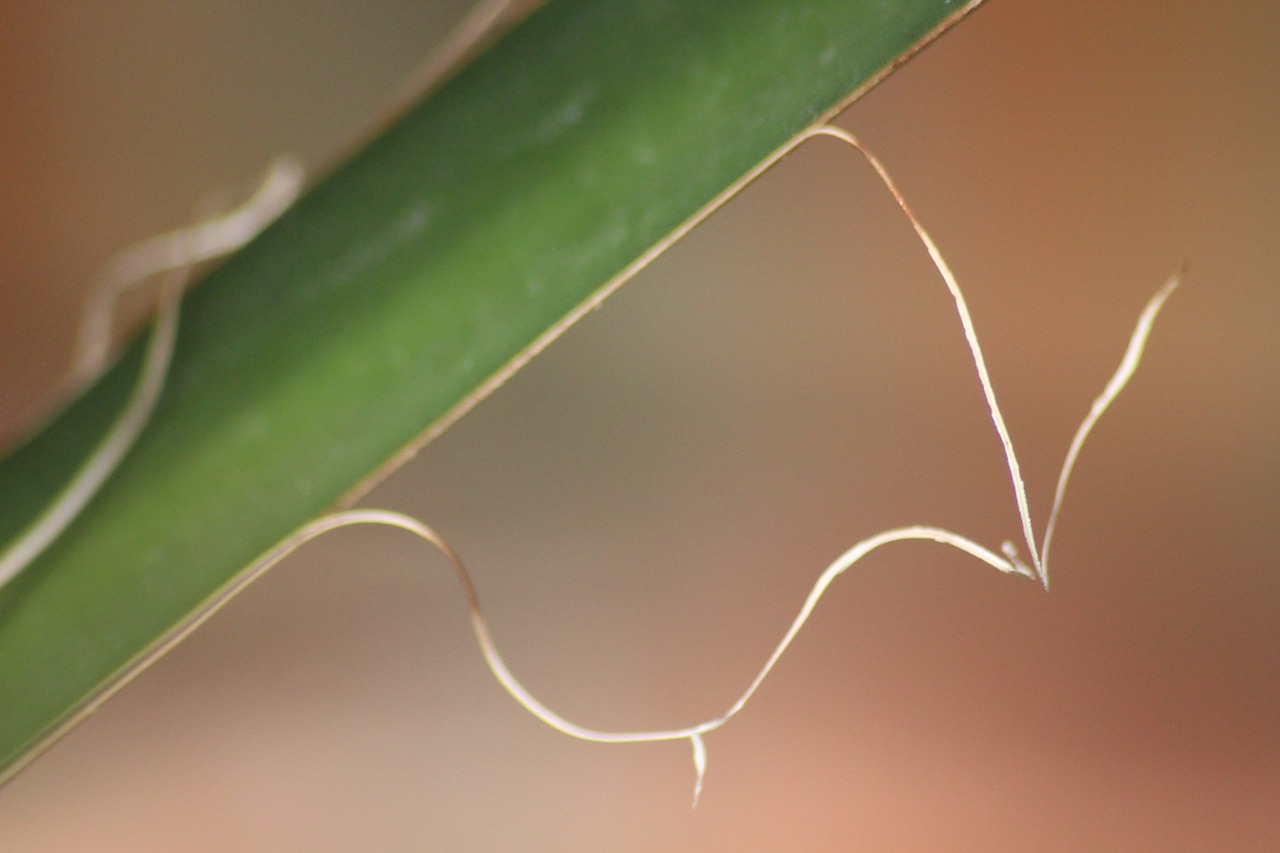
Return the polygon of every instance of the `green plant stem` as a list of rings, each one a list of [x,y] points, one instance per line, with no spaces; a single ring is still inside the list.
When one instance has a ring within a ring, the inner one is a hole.
[[[787,139],[838,108],[975,4],[932,0],[767,0],[694,4],[684,0],[563,0],[545,6],[323,182],[250,245],[220,267],[188,298],[169,379],[151,422],[117,471],[60,539],[0,594],[0,768],[12,767],[70,719],[195,608],[292,530],[327,509],[350,504],[398,459],[451,423],[639,257]],[[39,513],[106,429],[127,396],[142,355],[138,341],[115,368],[46,428],[0,464],[0,542],[10,538]]]

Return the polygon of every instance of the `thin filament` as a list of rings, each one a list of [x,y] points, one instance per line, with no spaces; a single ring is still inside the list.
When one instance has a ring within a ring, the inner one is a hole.
[[[954,275],[934,241],[920,222],[887,170],[875,155],[853,135],[838,127],[824,125],[813,130],[810,136],[825,135],[839,139],[857,150],[872,167],[900,207],[926,249],[935,267],[942,278],[954,301],[993,423],[1002,445],[1010,474],[1024,537],[1031,552],[1035,572],[1048,587],[1036,547],[1025,487],[1011,437],[999,407],[969,309]],[[1013,560],[1013,556],[1006,548],[1006,554]]]
[[[122,252],[107,266],[94,287],[82,315],[70,383],[77,390],[107,368],[114,306],[122,293],[164,273],[154,327],[135,386],[119,415],[83,464],[37,517],[0,552],[0,589],[40,556],[80,513],[116,469],[152,417],[166,378],[176,339],[181,298],[193,266],[242,247],[285,210],[299,194],[304,175],[293,161],[281,160],[274,163],[257,191],[241,206],[225,214],[146,240]]]
[[[176,338],[181,293],[189,274],[189,266],[169,272],[161,289],[157,318],[138,378],[129,400],[113,425],[71,479],[42,512],[0,554],[0,589],[47,549],[79,514],[118,466],[150,419],[164,383]]]
[[[1075,434],[1061,471],[1042,547],[1036,547],[1026,494],[1012,440],[998,406],[972,319],[956,279],[932,239],[921,225],[882,164],[858,139],[840,128],[824,125],[805,131],[779,149],[605,286],[606,293],[640,269],[797,147],[815,136],[829,136],[852,146],[869,162],[904,212],[927,251],[953,298],[995,428],[1004,450],[1022,528],[1032,560],[1031,568],[1020,562],[1013,547],[1005,542],[1002,556],[964,536],[938,527],[915,525],[890,529],[862,540],[839,556],[821,573],[794,620],[750,684],[723,714],[690,726],[671,729],[610,732],[582,726],[561,716],[529,692],[511,671],[499,653],[481,609],[476,589],[460,557],[434,529],[414,518],[384,509],[355,509],[327,515],[302,526],[237,575],[202,606],[130,665],[125,674],[86,704],[75,719],[83,717],[216,612],[240,591],[295,549],[335,528],[363,524],[389,525],[413,533],[434,546],[451,565],[463,591],[477,643],[489,669],[504,690],[538,720],[565,734],[583,740],[607,743],[641,743],[688,739],[692,749],[695,773],[694,805],[702,790],[707,761],[704,735],[720,728],[745,708],[805,624],[833,581],[870,552],[895,541],[922,540],[953,546],[1002,572],[1048,583],[1048,552],[1068,480],[1086,436],[1135,372],[1157,314],[1179,279],[1174,275],[1150,301],[1138,321],[1121,364]],[[168,359],[148,360],[143,379],[162,385]],[[176,325],[176,306],[171,319]]]
[[[111,340],[111,325],[115,304],[122,294],[161,273],[190,267],[237,250],[245,245],[293,203],[301,192],[305,177],[302,167],[293,160],[282,158],[273,163],[255,193],[240,206],[222,215],[137,243],[119,254],[107,264],[97,278],[82,312],[71,372],[74,384],[81,385],[94,379],[106,368]]]
[[[723,714],[693,725],[671,729],[624,731],[606,731],[583,726],[563,717],[537,698],[515,677],[498,651],[483,613],[473,581],[459,556],[439,533],[418,519],[393,511],[378,509],[352,509],[320,517],[294,532],[231,580],[142,659],[130,667],[130,677],[160,657],[281,560],[305,544],[330,531],[349,526],[369,524],[389,526],[405,530],[428,542],[447,559],[462,589],[476,640],[485,662],[501,687],[533,716],[555,730],[581,740],[604,743],[646,743],[689,739],[693,750],[695,773],[694,806],[701,792],[707,764],[705,744],[702,736],[725,725],[745,707],[809,618],[830,584],[849,567],[878,547],[897,541],[924,540],[951,545],[982,560],[1000,571],[1035,579],[1033,574],[967,538],[937,527],[913,526],[884,531],[854,545],[824,569],[790,627],[747,689]]]
[[[1148,302],[1139,318],[1119,367],[1102,392],[1093,402],[1089,412],[1074,435],[1059,476],[1040,554],[1041,578],[1047,590],[1049,583],[1049,550],[1069,478],[1084,441],[1097,421],[1127,384],[1137,369],[1147,340],[1157,315],[1168,297],[1181,281],[1183,270],[1171,276]]]

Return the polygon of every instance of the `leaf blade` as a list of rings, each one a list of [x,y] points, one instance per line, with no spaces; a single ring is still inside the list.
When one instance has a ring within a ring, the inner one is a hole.
[[[64,537],[0,595],[0,767],[11,767],[239,570],[306,520],[357,495],[384,463],[449,421],[625,267],[796,132],[834,109],[962,12],[941,0],[881,4],[826,0],[707,4],[645,0],[570,0],[545,7],[310,193],[256,241],[217,270],[188,298],[168,386],[140,443]],[[0,537],[11,535],[36,513],[123,403],[140,357],[141,342],[98,385],[0,466]]]

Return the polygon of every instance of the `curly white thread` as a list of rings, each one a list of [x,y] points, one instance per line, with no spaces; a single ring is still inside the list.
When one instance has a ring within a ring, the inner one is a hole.
[[[856,137],[837,127],[822,125],[803,132],[719,196],[654,249],[624,271],[619,280],[633,274],[803,142],[818,136],[829,136],[852,146],[869,162],[903,210],[929,254],[953,298],[995,428],[1005,453],[1024,538],[1031,554],[1032,566],[1022,563],[1011,541],[1001,544],[1004,557],[959,534],[936,527],[917,525],[889,529],[859,542],[835,560],[821,574],[787,631],[743,694],[722,715],[687,727],[664,730],[610,732],[588,728],[565,719],[531,694],[510,671],[494,644],[473,584],[460,558],[436,531],[419,520],[389,510],[355,509],[325,516],[304,525],[248,567],[132,665],[128,673],[82,711],[87,714],[122,685],[200,625],[261,574],[303,544],[335,528],[359,524],[380,524],[404,529],[428,541],[452,564],[466,599],[474,633],[486,663],[503,689],[536,718],[560,732],[584,740],[607,743],[637,743],[688,739],[692,748],[695,774],[693,802],[696,807],[703,787],[707,758],[704,735],[722,727],[746,706],[808,619],[833,580],[873,550],[894,541],[930,540],[958,548],[1004,573],[1019,575],[1048,585],[1048,552],[1069,478],[1085,438],[1135,372],[1159,310],[1181,277],[1174,274],[1146,305],[1133,332],[1121,363],[1077,430],[1063,464],[1042,545],[1037,549],[1023,481],[1011,438],[1000,411],[968,308],[958,284],[938,249],[915,216],[882,164]],[[159,388],[167,368],[167,358],[149,358],[138,385]],[[68,502],[59,510],[63,527],[83,505],[86,497],[73,507]],[[176,325],[176,296],[162,318],[160,324]],[[113,463],[98,468],[97,484],[109,473]],[[150,407],[140,406],[142,424],[149,415]]]
[[[237,208],[199,223],[139,242],[119,253],[99,273],[82,312],[71,373],[75,383],[85,383],[97,377],[106,367],[111,339],[111,324],[116,302],[123,293],[166,271],[188,269],[202,262],[228,254],[244,246],[289,207],[301,192],[305,174],[299,163],[283,157],[273,163],[254,195]]]
[[[107,366],[114,304],[121,294],[159,274],[167,274],[160,292],[154,329],[135,387],[118,418],[64,488],[52,500],[46,509],[0,552],[0,589],[46,550],[85,507],[128,452],[151,417],[166,377],[176,338],[181,295],[193,266],[242,247],[282,213],[300,193],[303,177],[300,166],[283,159],[272,166],[257,192],[242,206],[223,215],[141,242],[117,255],[97,281],[83,315],[71,374],[73,385],[80,386],[99,375]]]

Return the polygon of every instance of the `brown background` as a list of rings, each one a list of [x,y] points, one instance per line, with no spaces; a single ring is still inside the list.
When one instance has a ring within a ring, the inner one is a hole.
[[[838,850],[1280,849],[1280,341],[1280,50],[1280,6],[1254,2],[993,0],[841,118],[886,160],[965,284],[1042,526],[1061,456],[1079,419],[1114,368],[1142,303],[1185,260],[1192,271],[1159,323],[1140,374],[1087,446],[1058,532],[1051,595],[940,546],[909,543],[882,550],[842,578],[748,711],[708,740],[710,763],[702,806],[688,810],[692,773],[686,745],[598,746],[547,731],[499,691],[484,670],[445,566],[417,543],[385,530],[335,533],[288,561],[0,793],[0,834],[6,850]],[[529,687],[568,717],[602,729],[683,725],[721,713],[767,656],[822,567],[849,544],[887,527],[916,522],[948,526],[993,547],[1019,529],[1000,456],[949,300],[902,219],[859,160],[822,141],[802,150],[611,300],[365,502],[416,513],[443,530],[471,563],[498,642]],[[279,152],[320,160],[356,136],[459,11],[433,2],[259,3],[4,3],[0,22],[0,415],[8,422],[56,379],[68,355],[75,310],[94,267],[119,246],[182,222],[209,190],[246,188]]]

